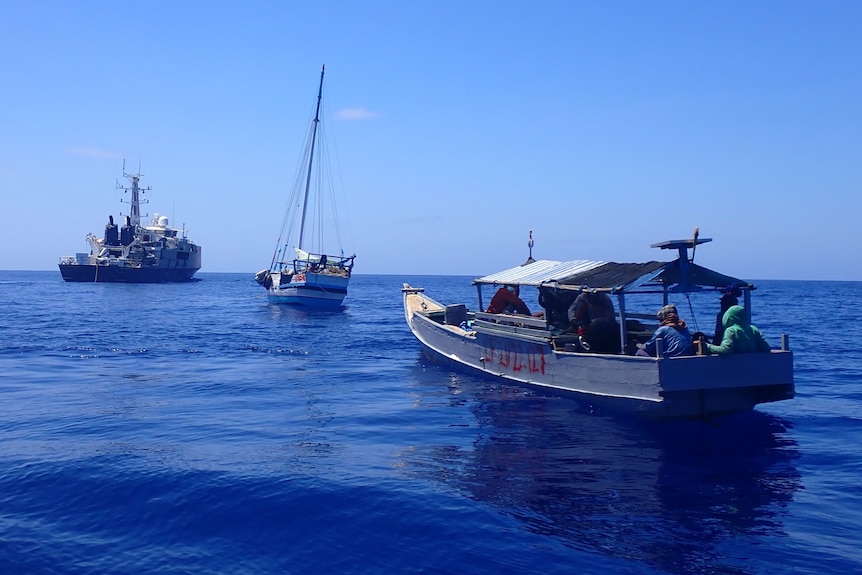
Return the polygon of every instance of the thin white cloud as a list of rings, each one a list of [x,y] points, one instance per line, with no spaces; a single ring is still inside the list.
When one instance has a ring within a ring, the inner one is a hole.
[[[73,155],[104,159],[118,159],[123,158],[123,155],[119,153],[107,150],[76,146],[78,147],[68,147],[67,152]]]
[[[335,114],[335,119],[346,120],[361,120],[379,117],[379,114],[375,112],[362,108],[343,108]]]

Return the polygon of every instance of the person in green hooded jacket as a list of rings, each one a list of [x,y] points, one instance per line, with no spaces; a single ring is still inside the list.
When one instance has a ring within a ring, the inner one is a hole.
[[[720,345],[706,344],[710,353],[722,355],[736,353],[770,352],[771,347],[758,328],[752,325],[747,321],[744,308],[738,305],[733,305],[725,312],[722,321],[725,331]]]

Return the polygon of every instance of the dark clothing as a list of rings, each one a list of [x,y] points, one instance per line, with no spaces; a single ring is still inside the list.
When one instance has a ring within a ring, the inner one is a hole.
[[[514,293],[510,291],[505,287],[501,287],[492,298],[487,309],[487,313],[491,313],[498,314],[506,312],[510,306],[517,313],[526,315],[530,315],[530,310],[523,301]]]
[[[570,327],[570,323],[568,317],[568,309],[577,294],[567,291],[558,291],[551,288],[543,287],[539,289],[539,296],[538,303],[545,311],[545,316],[549,325],[553,328],[564,330]]]
[[[571,324],[586,328],[591,322],[600,319],[615,321],[615,315],[613,303],[609,295],[603,292],[592,293],[586,292],[582,292],[574,301],[569,308],[568,313],[568,317]]]
[[[619,323],[613,319],[603,318],[599,318],[592,321],[584,330],[583,339],[590,344],[590,351],[597,353],[606,353],[610,354],[617,353],[621,351]]]
[[[724,332],[723,317],[725,313],[731,306],[738,305],[738,299],[732,293],[727,293],[720,299],[720,310],[716,316],[715,334],[712,342],[716,345],[720,345],[723,339]]]
[[[583,328],[583,339],[590,344],[590,351],[597,353],[619,353],[621,348],[620,341],[619,325],[616,319],[613,303],[609,295],[603,292],[592,293],[582,292],[574,301],[569,308],[568,315],[571,330]]]

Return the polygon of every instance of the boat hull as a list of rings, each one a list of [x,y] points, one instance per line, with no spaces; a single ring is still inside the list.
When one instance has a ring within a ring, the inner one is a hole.
[[[76,264],[60,264],[59,267],[63,280],[67,282],[110,283],[176,283],[193,281],[196,273],[201,268],[197,267],[171,268],[150,267],[146,268],[137,268],[106,265]]]
[[[346,295],[349,281],[349,277],[345,277],[336,275],[307,273],[302,281],[292,281],[286,285],[272,286],[268,289],[267,297],[270,304],[275,304],[304,306],[320,308],[333,308],[341,306]]]
[[[424,354],[433,361],[449,366],[469,370],[487,377],[546,391],[566,394],[593,405],[621,412],[631,412],[651,417],[666,418],[701,417],[750,410],[757,404],[793,398],[792,351],[776,351],[766,354],[743,354],[728,356],[692,356],[661,359],[613,354],[592,354],[555,350],[549,340],[527,334],[527,330],[513,328],[512,333],[490,329],[465,330],[457,325],[448,325],[431,318],[444,307],[421,293],[410,292],[405,288],[404,301],[407,323],[421,345]]]

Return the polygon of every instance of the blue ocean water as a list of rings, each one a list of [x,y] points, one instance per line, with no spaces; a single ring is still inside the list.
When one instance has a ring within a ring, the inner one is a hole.
[[[862,283],[762,281],[753,297],[754,321],[774,344],[786,332],[795,351],[797,398],[742,414],[703,421],[645,422],[598,411],[566,397],[548,396],[441,368],[424,359],[403,318],[400,287],[405,280],[444,302],[475,301],[468,277],[354,276],[343,311],[310,314],[295,308],[271,307],[250,274],[201,274],[199,283],[166,285],[65,284],[56,272],[0,272],[0,572],[40,574],[494,573],[842,574],[862,572],[859,534],[862,529],[862,326],[848,322],[862,306]],[[708,332],[714,312],[711,302],[699,302],[683,317]]]

